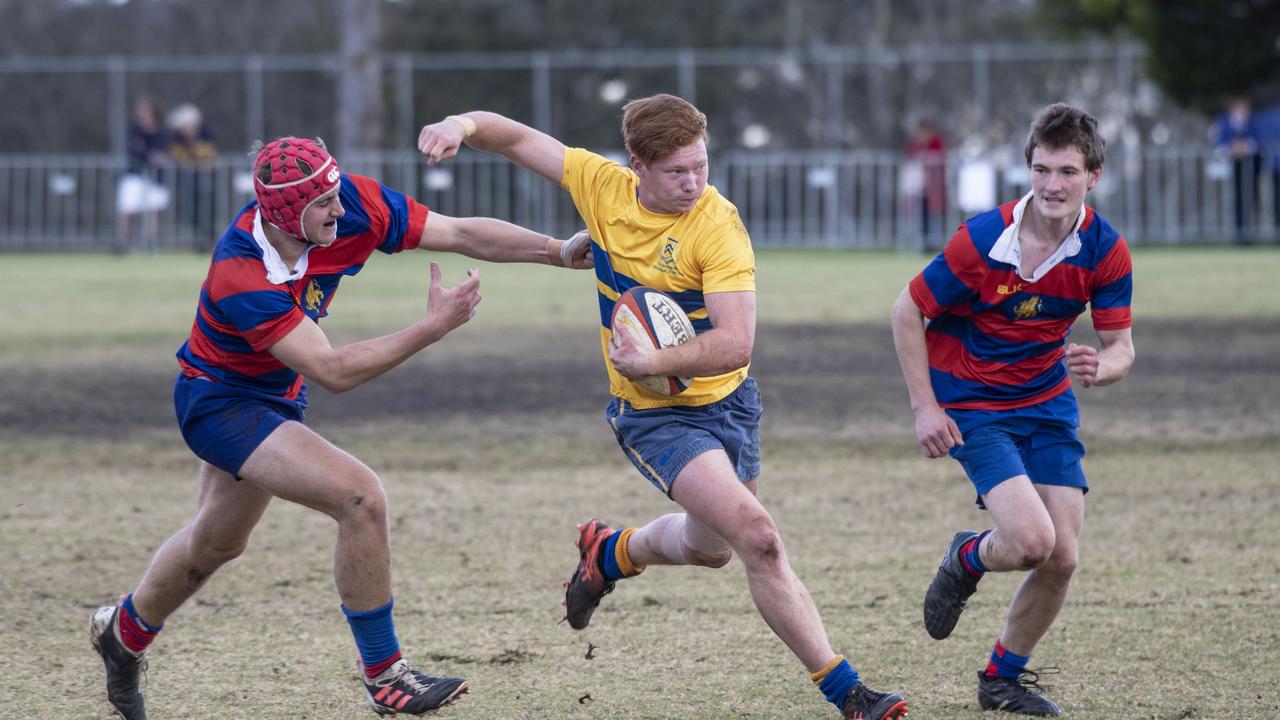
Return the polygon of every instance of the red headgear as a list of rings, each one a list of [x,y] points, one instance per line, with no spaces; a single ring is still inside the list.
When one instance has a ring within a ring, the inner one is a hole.
[[[254,166],[255,189],[263,219],[280,229],[303,240],[307,240],[301,223],[304,212],[315,200],[338,187],[340,175],[336,162],[320,143],[311,140],[287,137],[269,143],[258,153]]]

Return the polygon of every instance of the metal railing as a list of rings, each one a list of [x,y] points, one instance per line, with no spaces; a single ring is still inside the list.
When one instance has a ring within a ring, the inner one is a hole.
[[[738,207],[756,247],[829,247],[926,249],[938,248],[966,216],[1024,194],[1030,186],[1027,169],[1018,163],[1004,166],[951,153],[937,169],[945,177],[938,212],[929,211],[920,177],[933,170],[894,151],[809,152],[732,152],[714,158],[710,181]],[[199,170],[164,165],[141,185],[114,156],[103,155],[0,156],[0,251],[207,250],[240,207],[253,197],[246,159],[228,155]],[[1203,147],[1151,146],[1135,153],[1115,153],[1088,201],[1134,244],[1280,242],[1280,162],[1280,147],[1249,161],[1232,162]],[[439,167],[427,168],[415,152],[352,153],[343,158],[343,170],[373,176],[444,214],[455,216],[492,216],[563,237],[577,229],[581,222],[566,192],[492,154],[466,153]]]

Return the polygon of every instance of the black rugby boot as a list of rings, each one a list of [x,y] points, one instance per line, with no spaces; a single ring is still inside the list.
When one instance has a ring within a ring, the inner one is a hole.
[[[1062,714],[1057,705],[1044,696],[1045,688],[1039,684],[1040,673],[1057,672],[1057,668],[1045,668],[1038,671],[1025,669],[1017,678],[1006,678],[987,675],[984,671],[979,671],[978,697],[980,706],[985,710],[994,710],[1034,716],[1058,716]]]
[[[899,694],[875,692],[859,681],[850,690],[841,708],[843,720],[898,720],[906,715],[908,710],[906,701]]]
[[[116,616],[120,609],[115,606],[104,606],[97,609],[91,617],[90,638],[93,647],[102,658],[106,671],[108,700],[115,710],[126,720],[146,720],[147,716],[140,686],[140,678],[146,668],[145,652],[136,656],[122,644],[116,632]]]
[[[969,540],[978,536],[978,532],[963,530],[955,535],[926,593],[923,605],[924,624],[930,636],[938,640],[945,639],[952,633],[969,598],[975,592],[981,576],[972,576],[965,570],[960,557],[960,548]]]

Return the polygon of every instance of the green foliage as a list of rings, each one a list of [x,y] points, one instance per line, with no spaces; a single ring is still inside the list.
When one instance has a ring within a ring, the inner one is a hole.
[[[1280,4],[1269,0],[1041,0],[1041,10],[1046,20],[1062,28],[1082,28],[1107,33],[1126,32],[1140,39],[1147,47],[1146,73],[1160,88],[1181,105],[1208,113],[1219,111],[1224,97],[1239,95],[1249,96],[1278,89],[1276,68],[1280,66]]]

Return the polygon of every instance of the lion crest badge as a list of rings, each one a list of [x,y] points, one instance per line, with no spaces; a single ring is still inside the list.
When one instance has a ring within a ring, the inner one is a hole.
[[[1016,319],[1023,320],[1033,319],[1040,314],[1042,307],[1042,298],[1037,294],[1017,304],[1014,308],[1014,315]]]

